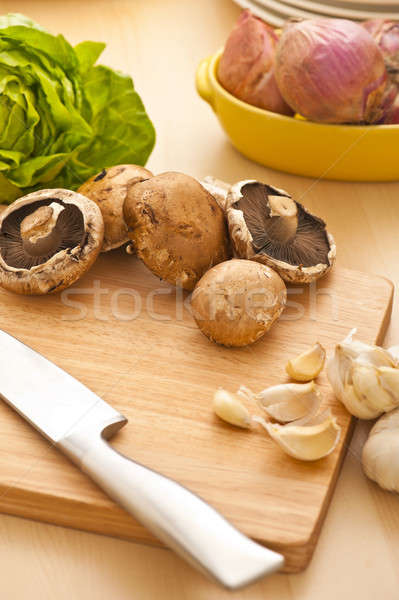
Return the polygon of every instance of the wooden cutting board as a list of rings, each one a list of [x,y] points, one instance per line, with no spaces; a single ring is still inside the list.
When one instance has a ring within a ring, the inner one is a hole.
[[[101,256],[91,271],[73,288],[63,294],[46,297],[20,297],[0,290],[0,326],[61,366],[128,417],[130,423],[111,440],[114,447],[133,458],[183,483],[218,509],[243,532],[285,555],[287,572],[303,570],[311,558],[352,431],[351,419],[329,389],[324,375],[319,379],[324,391],[324,404],[330,406],[344,429],[339,448],[327,458],[314,463],[302,463],[285,455],[260,428],[250,432],[237,429],[220,421],[213,415],[211,405],[213,392],[220,385],[234,392],[242,383],[256,391],[286,380],[284,367],[287,360],[318,340],[330,350],[355,326],[364,341],[381,343],[389,321],[393,291],[391,282],[373,275],[336,268],[332,273],[311,288],[292,287],[289,291],[289,305],[281,319],[264,338],[255,345],[241,349],[227,349],[211,343],[196,328],[188,311],[187,296],[153,277],[137,259],[118,251]],[[57,524],[148,543],[158,543],[153,536],[110,500],[63,456],[4,403],[0,401],[0,511]]]

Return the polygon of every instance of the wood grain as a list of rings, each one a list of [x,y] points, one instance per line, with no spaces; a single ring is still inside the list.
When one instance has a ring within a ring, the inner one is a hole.
[[[265,434],[262,428],[250,433],[226,425],[216,419],[211,408],[213,392],[219,385],[235,392],[241,384],[257,391],[286,380],[284,368],[288,357],[297,355],[318,340],[329,350],[357,324],[360,338],[368,342],[382,341],[391,311],[392,287],[388,280],[354,271],[335,269],[324,279],[311,286],[289,288],[289,303],[280,320],[264,338],[254,345],[238,349],[226,349],[210,342],[197,329],[189,312],[188,296],[154,277],[139,260],[119,250],[100,257],[89,273],[67,292],[45,297],[19,297],[0,290],[0,326],[61,366],[128,417],[130,424],[115,437],[115,448],[140,462],[178,480],[216,507],[241,530],[253,538],[283,553],[286,558],[286,571],[293,572],[303,569],[310,560],[352,430],[349,414],[333,396],[324,375],[320,377],[324,395],[323,404],[331,407],[343,429],[339,449],[326,459],[310,464],[288,458]],[[111,501],[5,405],[0,403],[0,511],[149,543],[157,543],[152,536]],[[252,411],[258,411],[257,406],[247,406]]]
[[[70,0],[63,2],[42,0],[1,0],[1,12],[18,11],[28,15],[53,32],[62,32],[74,45],[86,39],[101,40],[108,44],[101,61],[131,74],[156,127],[157,143],[147,167],[156,172],[175,169],[201,177],[211,174],[230,182],[248,178],[260,179],[286,189],[326,220],[337,241],[339,265],[386,276],[396,283],[399,279],[399,183],[371,184],[317,181],[273,171],[246,160],[232,148],[210,109],[196,94],[193,81],[197,63],[222,45],[241,10],[230,0],[150,0]],[[397,600],[399,583],[399,497],[379,489],[362,474],[359,458],[370,423],[358,423],[356,427],[312,561],[304,572],[290,575],[274,575],[233,595],[217,587],[188,566],[170,551],[0,514],[0,559],[1,597],[5,600],[108,600],[113,597],[119,600],[223,600],[234,598],[241,600],[331,600],[360,598],[364,600]],[[399,306],[396,300],[385,344],[397,344],[399,339]],[[40,452],[33,458],[40,464]],[[14,473],[13,481],[23,474]]]

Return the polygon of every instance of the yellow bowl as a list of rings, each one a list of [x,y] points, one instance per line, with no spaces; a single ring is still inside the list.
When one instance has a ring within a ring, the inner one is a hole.
[[[399,125],[388,125],[360,126],[321,124],[273,113],[253,106],[239,100],[224,89],[218,81],[216,73],[221,51],[201,62],[196,72],[196,85],[199,95],[211,106],[232,143],[242,154],[255,161],[272,168],[290,173],[318,178],[353,181],[388,181],[399,180]]]

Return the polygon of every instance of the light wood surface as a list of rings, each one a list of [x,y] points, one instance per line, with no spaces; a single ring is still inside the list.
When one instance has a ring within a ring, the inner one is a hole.
[[[338,245],[339,265],[383,275],[397,282],[399,275],[399,247],[397,239],[399,220],[399,184],[351,184],[310,180],[271,171],[247,161],[230,146],[208,106],[196,97],[193,82],[195,68],[200,59],[219,48],[240,11],[228,0],[206,0],[181,2],[177,0],[97,0],[58,2],[42,0],[3,0],[0,5],[3,12],[19,10],[56,32],[61,31],[74,43],[87,39],[105,40],[108,44],[103,61],[131,73],[156,126],[158,141],[148,167],[158,172],[172,168],[201,176],[211,173],[230,182],[244,178],[257,178],[285,188],[326,219]],[[254,600],[269,598],[276,600],[331,600],[351,598],[396,600],[399,581],[399,501],[397,496],[382,491],[365,479],[358,462],[368,426],[360,423],[356,428],[314,556],[307,570],[298,575],[275,575],[245,590],[231,595],[208,582],[168,551],[8,516],[0,515],[0,557],[1,597],[7,599],[107,600],[112,597],[118,600],[198,599],[217,600],[229,597]],[[399,319],[395,302],[392,321],[386,340],[388,344],[399,343]],[[33,458],[39,467],[43,456],[39,454]]]
[[[139,260],[121,250],[100,257],[92,269],[70,292],[42,297],[22,297],[0,290],[0,327],[43,354],[77,378],[129,419],[129,423],[111,442],[122,453],[181,482],[214,506],[244,533],[285,555],[285,572],[297,572],[306,567],[312,555],[353,427],[348,413],[334,396],[324,373],[318,378],[323,396],[322,409],[330,407],[342,428],[340,443],[336,451],[323,460],[308,464],[287,457],[260,427],[252,432],[237,430],[219,421],[212,412],[212,395],[219,386],[235,392],[243,384],[255,391],[286,381],[285,366],[288,356],[296,356],[317,340],[330,351],[357,323],[359,339],[382,343],[391,312],[392,286],[386,279],[337,267],[314,287],[288,287],[289,303],[279,322],[257,343],[246,348],[227,349],[212,343],[199,332],[184,302],[188,297],[152,275]],[[150,543],[157,543],[153,536],[116,505],[4,403],[0,403],[0,511],[82,529]],[[248,402],[249,411],[261,412]]]

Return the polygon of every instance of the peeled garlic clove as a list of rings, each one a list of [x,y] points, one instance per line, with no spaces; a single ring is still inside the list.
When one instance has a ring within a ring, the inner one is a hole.
[[[359,399],[372,410],[376,411],[375,417],[390,409],[392,402],[392,397],[382,386],[380,380],[378,371],[374,366],[353,363],[352,372],[353,387]]]
[[[246,407],[232,394],[221,388],[220,388],[214,393],[213,404],[214,411],[219,418],[233,425],[245,428],[250,428],[252,423],[252,419]]]
[[[311,418],[318,410],[321,402],[320,395],[317,387],[313,381],[306,384],[282,384],[270,387],[256,395],[260,405],[270,417],[281,422],[290,422],[298,419]]]
[[[306,461],[317,460],[326,456],[332,452],[337,445],[340,438],[341,428],[337,423],[336,418],[329,414],[324,414],[322,423],[317,423],[313,425],[297,425],[293,424],[283,425],[275,424],[264,421],[261,423],[265,428],[269,434],[286,453],[295,458]],[[261,420],[256,419],[258,423]]]
[[[323,369],[326,356],[325,350],[318,341],[313,347],[293,359],[289,360],[286,366],[286,370],[289,376],[298,381],[309,381],[315,379]]]
[[[371,479],[377,482],[383,488],[392,491],[399,492],[399,408],[396,409],[380,418],[371,430],[368,438],[362,452],[362,463],[365,474]]]

